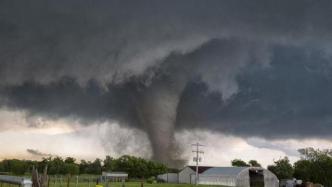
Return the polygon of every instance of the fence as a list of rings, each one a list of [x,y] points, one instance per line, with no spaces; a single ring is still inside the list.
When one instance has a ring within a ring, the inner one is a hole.
[[[97,184],[96,183],[100,181],[99,177],[93,176],[95,177],[79,176],[49,176],[49,182],[48,186],[51,187],[89,187],[93,187]]]
[[[97,183],[98,183],[105,187],[110,187],[115,183],[109,180],[104,180],[99,176],[65,176],[55,175],[53,176],[49,176],[49,179],[47,185],[49,187],[95,187]],[[23,177],[10,176],[4,175],[0,175],[0,187],[32,187],[32,183],[31,179],[30,179]]]
[[[106,179],[100,176],[86,176],[82,175],[84,176],[49,176],[49,178],[48,187],[95,187],[97,183],[105,187],[109,187],[114,185],[111,185],[115,183],[115,182],[108,179]],[[122,186],[124,186],[124,181],[121,181]]]

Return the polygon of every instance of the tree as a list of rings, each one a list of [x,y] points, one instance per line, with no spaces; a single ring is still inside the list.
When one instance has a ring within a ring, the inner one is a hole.
[[[311,170],[313,166],[311,161],[302,159],[294,163],[294,174],[293,176],[298,179],[300,179],[304,181],[312,181],[312,177]]]
[[[11,172],[13,172],[13,174],[18,175],[22,175],[24,174],[26,170],[26,166],[25,162],[20,160],[14,159],[15,160],[11,160]]]
[[[48,173],[52,175],[57,174],[66,174],[65,165],[64,160],[60,157],[55,157],[55,158],[48,160],[48,162],[47,163],[49,168]]]
[[[0,162],[0,172],[4,172],[5,171],[4,167],[3,162]]]
[[[79,173],[79,166],[77,164],[73,163],[65,163],[65,174],[74,175],[80,174]]]
[[[261,163],[260,165],[256,160],[251,160],[248,162],[250,166],[255,167],[261,167]]]
[[[231,161],[232,166],[241,167],[246,167],[251,166],[244,161],[240,159],[235,159]]]
[[[87,161],[83,160],[82,159],[79,165],[79,173],[82,174],[87,174],[88,172],[88,167],[89,165]]]
[[[71,157],[67,157],[64,162],[68,164],[74,164],[76,160],[76,159]]]
[[[108,156],[107,155],[103,162],[104,166],[103,164],[103,170],[106,171],[113,171],[115,168],[115,161],[112,157]]]
[[[274,165],[272,165],[268,166],[268,170],[269,170],[275,174],[278,178],[279,179],[291,179],[293,176],[294,170],[292,166],[289,161],[288,157],[285,157],[276,161],[274,161]]]
[[[88,162],[88,169],[87,173],[89,174],[93,174],[100,175],[102,171],[102,167],[101,160],[97,158],[96,160],[91,163],[92,162]]]
[[[317,183],[323,184],[325,186],[332,186],[332,163],[331,150],[316,150],[312,148],[307,148],[303,149],[298,150],[302,155],[302,159],[294,164],[295,171],[294,173],[294,177],[301,179],[305,181],[311,181]]]

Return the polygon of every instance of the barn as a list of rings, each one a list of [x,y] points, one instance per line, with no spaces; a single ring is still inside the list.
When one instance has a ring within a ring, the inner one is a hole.
[[[270,171],[260,167],[214,167],[206,170],[199,175],[199,179],[198,183],[206,185],[221,185],[241,187],[250,187],[254,186],[263,187],[279,187],[279,181],[277,177]]]

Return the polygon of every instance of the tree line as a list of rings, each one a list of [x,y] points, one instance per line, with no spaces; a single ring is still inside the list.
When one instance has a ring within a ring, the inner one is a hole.
[[[78,163],[75,158],[69,157],[65,158],[59,157],[50,157],[44,158],[40,161],[23,160],[13,159],[6,159],[0,162],[0,172],[8,172],[15,175],[22,175],[27,173],[31,173],[33,167],[36,167],[40,172],[45,168],[46,164],[48,168],[48,174],[53,175],[68,175],[89,174],[100,175],[104,171],[118,171],[127,172],[130,178],[147,178],[151,176],[155,176],[159,174],[165,173],[169,170],[165,165],[157,162],[137,157],[126,155],[117,158],[113,158],[108,156],[103,160],[97,158],[93,161],[82,160]]]
[[[325,186],[332,186],[332,150],[316,150],[312,148],[299,149],[298,151],[301,155],[301,159],[297,161],[292,165],[287,157],[282,158],[273,162],[275,163],[268,166],[267,169],[274,173],[279,179],[294,179],[292,178],[300,179],[305,182],[310,182],[319,183]],[[231,161],[233,166],[243,167],[252,166],[260,166],[259,162],[252,160],[247,163],[240,159],[235,159]]]
[[[295,178],[316,183],[319,183],[325,186],[332,186],[332,157],[331,150],[316,150],[312,148],[307,148],[303,149],[300,149],[299,152],[303,157],[292,165],[287,157],[281,159],[274,162],[274,165],[268,166],[268,169],[274,173],[280,178]]]

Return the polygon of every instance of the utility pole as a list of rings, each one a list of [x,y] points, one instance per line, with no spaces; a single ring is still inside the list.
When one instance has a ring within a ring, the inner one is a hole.
[[[196,162],[196,171],[195,184],[198,185],[198,166],[199,162],[203,161],[202,160],[202,158],[198,156],[201,154],[205,154],[204,153],[201,149],[200,151],[200,147],[205,146],[203,145],[202,145],[197,142],[197,143],[191,145],[194,146],[195,146],[195,150],[191,151],[196,154],[196,157],[193,158],[193,161]]]

